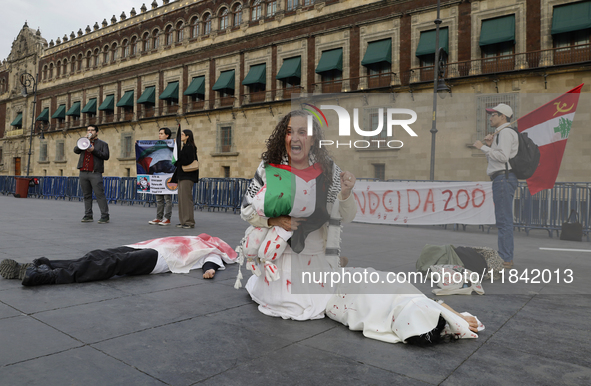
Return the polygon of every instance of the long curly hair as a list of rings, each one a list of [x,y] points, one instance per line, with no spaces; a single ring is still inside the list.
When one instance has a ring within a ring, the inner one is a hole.
[[[302,110],[293,110],[282,118],[266,141],[267,150],[262,153],[261,157],[265,164],[281,164],[284,159],[287,155],[285,140],[287,133],[288,126],[292,117],[295,116],[307,118],[310,114]],[[317,121],[313,118],[313,138],[310,150],[310,154],[315,161],[321,165],[323,173],[328,180],[332,180],[332,160],[326,148],[319,147],[320,141],[324,139],[322,131]]]

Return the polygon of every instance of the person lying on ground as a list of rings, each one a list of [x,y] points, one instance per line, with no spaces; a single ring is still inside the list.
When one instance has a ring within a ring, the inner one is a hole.
[[[204,234],[197,236],[181,236],[160,238],[109,249],[99,249],[91,251],[79,259],[71,260],[51,260],[45,257],[36,258],[32,263],[20,264],[8,258],[0,262],[0,275],[6,279],[21,279],[24,286],[34,286],[48,284],[59,284],[80,283],[103,280],[118,276],[126,275],[131,276],[162,273],[166,272],[181,273],[187,273],[191,270],[202,268],[204,279],[212,279],[218,270],[225,270],[224,263],[231,264],[235,262],[236,252],[226,243],[221,239]]]

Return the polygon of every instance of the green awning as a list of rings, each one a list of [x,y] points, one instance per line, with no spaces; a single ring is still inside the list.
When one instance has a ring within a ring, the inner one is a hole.
[[[22,126],[22,112],[19,112],[16,117],[11,124],[11,126],[13,126],[21,128]]]
[[[235,70],[228,70],[230,71],[225,71],[221,73],[219,77],[213,87],[212,90],[217,91],[227,89],[235,90]]]
[[[150,104],[154,105],[155,103],[155,86],[149,86],[151,87],[146,87],[144,91],[140,97],[137,101],[138,104]]]
[[[591,2],[587,1],[588,2],[581,2],[560,6],[554,7],[553,14],[551,33],[553,35],[568,32],[576,31],[591,28]]]
[[[435,30],[421,32],[419,43],[416,51],[415,56],[419,57],[425,55],[435,54],[435,43],[436,33]],[[448,27],[439,29],[439,47],[444,49],[449,54],[448,41]]]
[[[506,16],[482,21],[482,25],[479,44],[480,46],[484,46],[498,43],[511,42],[515,45],[515,14]]]
[[[101,105],[99,106],[98,110],[103,111],[113,111],[114,109],[114,95],[107,95]]]
[[[116,106],[119,107],[133,107],[134,105],[134,91],[132,90],[128,90],[130,91],[126,91],[122,98],[117,102]]]
[[[243,85],[266,84],[266,63],[251,66],[249,72],[245,78],[242,82]]]
[[[179,89],[179,83],[180,82],[177,81],[173,82],[169,82],[167,86],[164,91],[160,94],[159,99],[164,100],[173,100],[178,101]]]
[[[392,43],[391,38],[382,40],[369,43],[365,54],[361,63],[364,67],[365,66],[378,63],[385,62],[391,63],[392,51]]]
[[[321,57],[315,71],[316,73],[320,74],[320,73],[332,70],[337,70],[342,71],[342,63],[343,49],[341,48],[331,50],[322,52]]]
[[[81,112],[83,113],[92,114],[96,114],[97,103],[97,99],[92,97],[84,107]]]
[[[36,121],[41,121],[48,122],[49,120],[49,108],[47,107],[43,109],[43,110],[40,114],[36,119]]]
[[[66,107],[66,105],[65,104],[61,104],[52,116],[52,118],[57,119],[65,119]]]
[[[279,72],[276,76],[276,80],[281,80],[290,78],[294,77],[301,78],[301,57],[299,56],[293,58],[285,59],[281,68]]]
[[[66,116],[80,116],[80,102],[78,101],[73,103],[70,109],[66,112]]]
[[[184,95],[205,95],[205,76],[198,76],[200,77],[195,77],[193,78],[191,83],[187,89],[185,90]]]

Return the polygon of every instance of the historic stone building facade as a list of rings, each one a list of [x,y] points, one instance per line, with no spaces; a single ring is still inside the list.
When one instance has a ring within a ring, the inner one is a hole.
[[[411,137],[400,127],[395,128],[390,139],[383,130],[381,140],[400,139],[405,145],[397,150],[372,143],[366,149],[343,145],[330,148],[337,162],[360,177],[428,179],[433,105],[434,21],[437,15],[435,0],[220,0],[182,0],[151,4],[113,18],[50,41],[25,24],[14,42],[10,56],[0,66],[0,175],[26,174],[31,126],[35,122],[29,174],[75,176],[77,159],[72,150],[89,123],[100,125],[99,137],[109,143],[111,155],[104,172],[108,176],[135,176],[134,141],[155,138],[160,127],[193,129],[199,150],[202,177],[252,177],[267,138],[280,118],[292,109],[292,93],[308,97],[293,102],[298,109],[302,103],[358,106],[364,127],[376,126],[379,107],[413,109],[418,119],[412,126],[418,137]],[[450,97],[438,101],[435,177],[441,180],[485,180],[486,161],[480,152],[469,146],[489,130],[484,109],[501,101],[512,105],[518,117],[581,83],[585,83],[560,173],[560,181],[590,181],[591,140],[585,130],[589,115],[589,84],[591,80],[590,3],[564,0],[449,0],[441,3],[440,45],[446,52],[445,80],[452,90]],[[19,80],[23,71],[38,76],[37,100],[33,110],[33,91],[23,97]],[[327,138],[346,143],[333,125],[326,128]],[[329,122],[336,122],[336,113],[325,110]],[[353,133],[352,141],[368,139]],[[375,102],[366,96],[379,93]]]

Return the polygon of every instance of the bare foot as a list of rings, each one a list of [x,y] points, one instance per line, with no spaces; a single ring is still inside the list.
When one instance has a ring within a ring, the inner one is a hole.
[[[210,279],[214,278],[216,271],[214,269],[210,269],[203,273],[203,278],[206,279]]]

